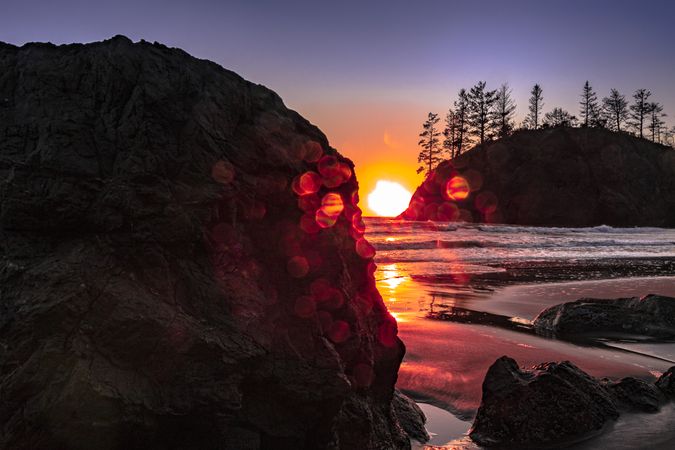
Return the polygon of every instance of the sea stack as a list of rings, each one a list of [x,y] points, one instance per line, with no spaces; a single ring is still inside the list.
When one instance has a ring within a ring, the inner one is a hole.
[[[537,130],[521,130],[508,137],[480,145],[449,161],[442,162],[415,192],[408,208],[400,217],[410,220],[459,221],[524,225],[568,227],[586,227],[604,225],[619,227],[649,226],[654,227],[675,227],[675,152],[672,148],[630,135],[599,128],[572,128],[563,126]]]
[[[397,370],[405,351],[395,325],[374,285],[373,248],[364,240],[353,164],[331,147],[323,133],[285,105],[277,94],[211,62],[194,58],[180,50],[118,36],[103,42],[84,45],[27,44],[21,47],[0,43],[0,393],[0,447],[16,449],[357,449],[405,449],[410,447],[392,406]]]

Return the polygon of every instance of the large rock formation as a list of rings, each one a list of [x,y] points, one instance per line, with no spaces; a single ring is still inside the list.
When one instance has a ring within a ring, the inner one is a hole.
[[[484,380],[482,402],[470,431],[470,437],[480,445],[514,448],[538,448],[559,447],[594,436],[602,431],[608,421],[617,419],[621,411],[652,413],[658,411],[672,392],[672,374],[675,367],[671,368],[654,383],[630,377],[614,381],[608,379],[596,380],[568,361],[558,363],[552,362],[541,364],[529,370],[521,370],[513,359],[504,356],[500,358],[489,368]]]
[[[603,129],[558,127],[550,129],[516,132],[512,136],[476,147],[452,160],[441,163],[435,171],[416,191],[402,217],[411,220],[437,220],[580,227],[602,225],[675,227],[675,150],[632,136]]]
[[[287,109],[275,92],[249,82],[211,62],[194,59],[181,50],[116,37],[108,41],[86,45],[25,44],[22,48],[0,43],[0,343],[0,447],[16,449],[218,448],[223,449],[402,449],[410,446],[391,405],[397,371],[404,352],[395,324],[374,286],[372,248],[363,238],[353,164],[330,147],[324,134],[296,113]]]
[[[626,335],[648,336],[659,339],[675,339],[675,298],[657,295],[648,295],[643,297],[611,299],[598,299],[586,298],[549,307],[540,313],[533,321],[534,328],[538,333],[565,336],[594,335],[600,337],[620,337]]]

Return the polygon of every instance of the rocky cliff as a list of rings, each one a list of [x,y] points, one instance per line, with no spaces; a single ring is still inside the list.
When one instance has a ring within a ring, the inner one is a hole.
[[[401,449],[410,447],[391,404],[404,346],[373,282],[373,248],[364,240],[353,164],[331,148],[322,132],[284,105],[275,92],[249,82],[211,62],[195,59],[179,49],[117,37],[97,44],[56,46],[50,44],[0,45],[0,447],[16,449],[132,449],[136,448],[225,449]]]
[[[450,161],[443,162],[417,190],[402,217],[411,220],[460,220],[477,222],[576,227],[607,225],[624,227],[633,226],[675,227],[675,150],[625,134],[602,129],[557,127],[549,129],[516,132],[510,137],[478,146]]]

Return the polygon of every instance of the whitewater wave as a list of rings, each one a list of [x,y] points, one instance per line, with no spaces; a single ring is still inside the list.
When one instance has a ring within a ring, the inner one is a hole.
[[[671,246],[675,247],[675,242],[620,240],[610,239],[612,240],[560,240],[543,242],[534,240],[527,242],[491,241],[475,240],[443,240],[404,242],[379,242],[373,239],[372,243],[379,251],[396,250],[452,249],[475,248],[535,249],[542,248],[555,249],[553,248],[574,249],[614,247],[658,247]]]

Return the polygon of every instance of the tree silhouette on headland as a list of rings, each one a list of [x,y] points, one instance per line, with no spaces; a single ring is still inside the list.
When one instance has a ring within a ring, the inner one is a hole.
[[[430,112],[427,119],[423,124],[423,130],[419,135],[420,139],[418,144],[422,149],[418,156],[418,162],[423,164],[417,169],[417,173],[425,172],[425,177],[429,175],[433,170],[443,159],[440,154],[439,136],[441,134],[437,127],[439,120],[438,115]]]
[[[535,84],[531,91],[531,96],[529,100],[529,113],[525,121],[525,125],[527,128],[538,129],[540,122],[539,118],[542,114],[543,104],[543,90],[539,84]]]
[[[617,89],[611,88],[609,97],[605,97],[603,100],[603,107],[607,115],[609,128],[621,132],[621,125],[625,122],[628,117],[628,104],[624,95],[620,94]]]

